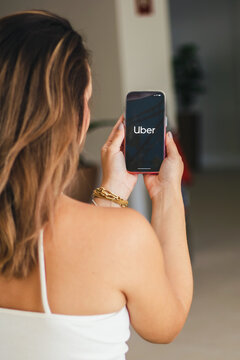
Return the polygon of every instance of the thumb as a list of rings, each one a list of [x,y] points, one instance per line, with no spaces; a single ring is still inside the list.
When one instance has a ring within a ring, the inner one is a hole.
[[[167,156],[175,158],[180,155],[179,154],[177,147],[173,139],[173,136],[171,132],[170,131],[167,133],[166,140],[166,144]]]
[[[113,138],[112,144],[114,147],[115,148],[119,150],[123,141],[125,134],[124,126],[121,122],[120,124],[117,130],[116,130],[115,134]]]
[[[124,138],[125,133],[124,126],[122,122],[124,118],[121,116],[118,121],[115,125],[112,131],[107,140],[106,145],[108,146],[112,145],[111,146],[119,150]]]

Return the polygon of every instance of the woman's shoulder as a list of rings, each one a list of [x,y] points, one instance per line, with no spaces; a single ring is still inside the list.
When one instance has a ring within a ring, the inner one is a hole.
[[[140,213],[134,209],[130,208],[105,207],[97,206],[76,200],[64,195],[58,217],[59,229],[62,229],[61,233],[66,233],[68,227],[71,234],[71,238],[74,245],[70,248],[77,250],[78,244],[81,248],[84,239],[87,239],[88,243],[92,242],[93,246],[105,246],[116,250],[116,243],[121,242],[122,249],[123,249],[125,242],[127,247],[132,239],[132,243],[139,240],[139,238],[143,232],[148,232],[151,226],[147,219]],[[63,229],[63,224],[65,224],[65,229]]]
[[[152,227],[148,220],[140,213],[136,210],[132,208],[103,207],[78,201],[64,195],[62,213],[58,218],[58,223],[57,230],[61,248],[69,254],[73,259],[83,253],[83,248],[85,253],[90,255],[89,251],[91,251],[91,257],[94,258],[93,254],[98,257],[99,261],[104,258],[112,258],[117,266],[125,266],[126,252],[130,256],[135,257],[140,249],[143,251],[147,250],[151,243],[156,241],[156,236]],[[67,244],[65,240],[66,234],[68,234]]]
[[[96,223],[102,224],[102,225],[105,230],[109,229],[109,226],[118,226],[120,231],[124,229],[124,225],[126,226],[131,224],[132,227],[134,221],[136,221],[138,224],[147,221],[144,216],[134,209],[130,208],[110,207],[95,206],[94,204],[82,202],[69,197],[69,196],[64,195],[62,201],[60,212],[62,211],[66,216],[71,218],[76,225],[80,224],[84,217],[85,223],[86,224],[92,225]]]
[[[65,293],[71,294],[72,298],[77,297],[75,313],[106,313],[122,307],[126,301],[121,290],[124,285],[125,274],[129,265],[123,260],[130,246],[130,252],[134,253],[133,248],[130,244],[135,235],[134,227],[138,225],[135,220],[141,215],[135,210],[128,208],[107,208],[81,202],[70,198],[64,195],[61,200],[55,217],[54,238],[48,228],[44,235],[44,246],[46,258],[48,281],[50,285],[49,294],[50,306],[56,312],[64,312],[67,308],[65,302]],[[83,289],[85,296],[81,296]],[[70,308],[73,309],[73,303]]]
[[[46,231],[46,237],[44,241],[49,287],[50,307],[57,312],[64,312],[67,307],[64,300],[67,292],[73,300],[77,296],[76,307],[73,311],[77,313],[102,313],[121,308],[126,301],[124,289],[128,287],[126,280],[130,273],[131,279],[138,279],[138,267],[144,253],[151,242],[146,226],[150,226],[146,218],[135,210],[130,208],[102,207],[80,202],[63,195],[56,215],[55,234],[54,238],[49,236],[50,232]],[[73,303],[71,299],[71,308],[73,310]],[[84,297],[81,295],[84,288]]]

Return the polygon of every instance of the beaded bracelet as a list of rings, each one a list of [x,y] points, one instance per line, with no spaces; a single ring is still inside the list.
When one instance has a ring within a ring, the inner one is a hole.
[[[122,207],[127,207],[128,205],[128,201],[121,198],[103,187],[99,187],[95,189],[92,194],[92,199],[93,201],[93,197],[105,198],[114,202],[118,204]]]

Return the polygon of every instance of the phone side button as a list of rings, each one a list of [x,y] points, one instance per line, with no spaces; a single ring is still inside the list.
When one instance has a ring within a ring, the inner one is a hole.
[[[168,119],[166,115],[165,117],[165,124],[166,128],[168,124]]]

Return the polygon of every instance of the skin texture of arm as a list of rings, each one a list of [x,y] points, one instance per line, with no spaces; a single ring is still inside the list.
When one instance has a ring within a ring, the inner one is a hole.
[[[184,207],[182,197],[180,191],[175,191],[175,188],[165,187],[159,195],[159,199],[154,199],[152,203],[152,211],[151,224],[159,239],[162,249],[165,265],[166,273],[177,298],[178,298],[182,305],[185,315],[187,316],[191,304],[193,292],[193,282],[191,265],[187,242]]]
[[[122,224],[122,228],[128,229],[132,229],[123,239],[119,256],[120,261],[119,268],[123,280],[122,289],[127,299],[127,305],[132,325],[138,334],[146,340],[155,343],[169,343],[175,338],[182,328],[185,322],[190,307],[192,296],[192,282],[191,267],[188,261],[188,251],[185,244],[184,227],[182,234],[179,234],[180,227],[176,227],[176,233],[158,229],[161,240],[157,235],[153,227],[144,216],[132,209],[128,209]],[[166,210],[166,214],[161,214],[162,219],[170,214]],[[166,226],[171,226],[171,218],[166,224]],[[162,221],[159,223],[162,228]],[[155,222],[154,226],[159,226]]]
[[[122,257],[125,261],[122,265],[126,272],[127,281],[123,290],[128,300],[127,304],[133,326],[140,336],[151,342],[162,343],[171,342],[183,327],[191,305],[193,289],[193,283],[191,266],[187,243],[184,208],[181,193],[174,188],[165,185],[160,193],[153,199],[151,224],[139,213],[131,209],[123,210],[127,215],[131,220],[125,225],[133,229],[132,234],[124,237],[128,239],[124,245]],[[107,199],[97,199],[99,206],[110,207],[116,205]],[[129,274],[127,269],[132,269]],[[127,261],[127,253],[129,264]]]

